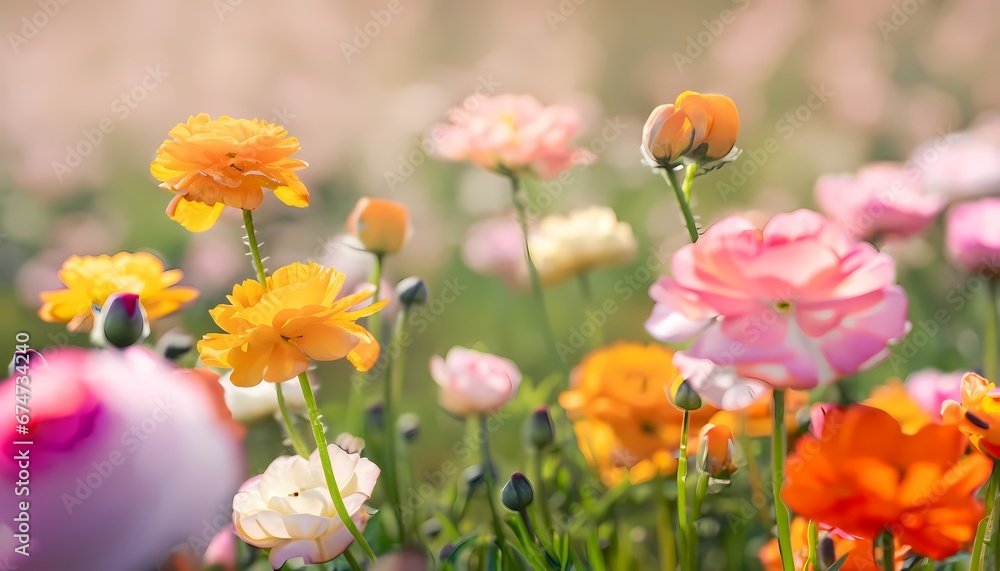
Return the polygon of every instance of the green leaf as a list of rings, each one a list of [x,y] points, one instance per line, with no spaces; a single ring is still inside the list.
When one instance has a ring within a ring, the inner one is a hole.
[[[845,554],[825,571],[838,571],[846,562],[849,556],[849,553]]]

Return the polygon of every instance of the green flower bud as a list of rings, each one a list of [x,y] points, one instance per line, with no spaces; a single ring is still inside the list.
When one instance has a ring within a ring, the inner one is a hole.
[[[504,506],[511,511],[520,511],[525,509],[533,502],[533,489],[528,479],[521,473],[515,472],[510,479],[505,485],[501,494],[501,499]]]
[[[544,405],[537,408],[527,420],[524,426],[524,437],[526,444],[538,450],[542,450],[547,448],[552,445],[555,439],[555,429],[553,420],[550,412],[548,406]]]
[[[670,388],[668,394],[668,398],[674,406],[682,410],[693,411],[702,407],[702,400],[700,396],[691,386],[684,377],[678,376]]]
[[[426,303],[428,296],[428,290],[424,281],[418,277],[409,277],[400,281],[396,287],[396,293],[397,297],[402,304],[407,307],[416,306],[420,306]]]
[[[104,304],[96,313],[91,336],[92,342],[98,346],[112,346],[120,348],[125,348],[143,341],[151,333],[145,310],[140,303],[138,294],[123,292],[118,292],[109,296]]]

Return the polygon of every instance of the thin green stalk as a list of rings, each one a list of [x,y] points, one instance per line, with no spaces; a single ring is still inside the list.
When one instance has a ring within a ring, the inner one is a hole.
[[[376,560],[374,552],[348,513],[332,468],[327,441],[316,400],[306,374],[302,373],[298,378],[305,400],[314,437],[317,444],[320,459],[326,482],[339,517],[360,547],[373,564]]]
[[[807,533],[808,549],[809,553],[807,561],[803,568],[803,571],[810,571],[810,564],[812,567],[812,571],[819,571],[820,567],[818,555],[818,546],[819,542],[818,533],[818,525],[816,521],[810,519],[808,526],[808,535]]]
[[[676,571],[677,561],[677,557],[674,524],[674,511],[672,503],[668,497],[662,492],[662,485],[659,496],[657,524],[658,542],[660,546],[661,556],[661,571]],[[627,567],[619,567],[624,570]]]
[[[544,472],[544,451],[536,449],[532,455],[533,459],[535,476],[535,483],[538,490],[538,496],[536,500],[546,534],[551,537],[552,529],[552,519],[548,503],[549,497]]]
[[[746,415],[741,415],[741,426],[740,433],[738,437],[742,448],[745,452],[745,456],[747,463],[747,470],[749,482],[754,497],[765,497],[761,478],[760,469],[755,452],[754,441],[747,435],[747,426]],[[766,505],[762,502],[756,503],[758,515],[764,529],[769,529],[772,525],[769,512]]]
[[[683,214],[689,234],[692,243],[697,242],[699,236],[693,213],[690,207],[689,199],[675,177],[675,170],[665,169],[660,169],[664,178],[674,191]],[[688,177],[686,175],[685,180],[689,190],[691,183],[687,181]]]
[[[309,450],[302,439],[294,425],[286,404],[281,383],[274,383],[277,401],[284,427],[293,444],[295,451],[302,457],[308,458],[309,454]]]
[[[688,538],[691,543],[690,554],[690,564],[692,569],[698,569],[697,547],[698,543],[697,522],[701,516],[703,503],[706,496],[709,482],[709,475],[703,471],[699,476],[696,485],[695,495],[692,508],[689,526]]]
[[[877,539],[878,544],[881,548],[881,557],[882,559],[881,564],[883,571],[895,571],[894,539],[892,533],[884,529]]]
[[[682,424],[679,443],[679,451],[677,472],[678,504],[678,514],[680,543],[682,552],[680,557],[682,569],[690,569],[690,563],[694,558],[691,554],[696,550],[695,541],[690,535],[690,526],[687,509],[687,480],[688,468],[687,447],[690,419],[690,412],[684,409],[682,417]]]
[[[345,559],[351,567],[352,571],[362,571],[362,567],[354,555],[349,550],[345,550],[343,554]]]
[[[375,287],[372,299],[372,303],[378,302],[381,289],[381,280],[384,263],[384,254],[375,254],[375,263],[372,274],[370,278],[370,283]],[[378,342],[382,344],[381,331],[381,315],[377,313],[368,317],[366,325],[369,330]]]
[[[986,493],[984,517],[980,522],[978,526],[973,545],[970,563],[970,571],[982,571],[983,567],[984,541],[994,509],[997,493],[1000,488],[1000,466],[994,462],[993,471],[989,480]]]
[[[526,210],[527,190],[522,187],[518,178],[510,173],[509,178],[511,182],[513,202],[516,209],[519,223],[524,241],[526,258],[528,266],[532,292],[536,306],[536,314],[547,346],[554,363],[563,363],[556,348],[557,341],[549,319],[539,273],[532,258],[529,244],[528,223]]]
[[[386,470],[386,477],[389,499],[397,526],[400,542],[405,544],[407,535],[406,525],[402,513],[402,504],[399,489],[399,479],[396,442],[398,437],[396,424],[397,416],[394,408],[397,392],[394,388],[397,378],[403,367],[403,349],[400,341],[402,332],[406,322],[407,311],[405,305],[397,319],[393,332],[393,338],[400,348],[397,358],[393,358],[391,350],[388,355],[387,374],[384,380],[383,411],[383,460]]]
[[[496,497],[496,487],[493,474],[494,468],[488,445],[488,432],[486,418],[484,415],[479,415],[479,434],[483,466],[484,478],[485,487],[491,513],[497,547],[503,552],[506,547],[506,539],[501,516]]]
[[[781,490],[784,478],[783,470],[787,451],[786,433],[784,421],[785,411],[785,394],[783,389],[773,389],[773,401],[772,464],[772,487],[779,546],[783,571],[795,571],[793,557],[790,534],[790,518],[788,510],[781,498]]]
[[[590,274],[586,272],[577,275],[577,280],[580,288],[583,301],[586,308],[600,312],[600,308],[593,307],[593,296],[590,281]],[[594,333],[590,339],[590,344],[592,348],[598,348],[604,345],[603,336],[603,329],[601,324],[594,323]]]
[[[265,292],[269,289],[266,275],[253,222],[252,211],[243,209],[243,216],[244,226],[247,233],[246,242],[250,251],[253,266],[257,275],[258,280]],[[308,457],[309,451],[294,425],[286,404],[280,383],[275,383],[276,396],[284,427],[297,453],[304,457]]]
[[[998,311],[997,302],[997,293],[998,285],[996,280],[989,280],[986,291],[989,296],[985,318],[983,340],[983,371],[986,378],[993,382],[997,382],[998,366],[998,356],[997,315]]]

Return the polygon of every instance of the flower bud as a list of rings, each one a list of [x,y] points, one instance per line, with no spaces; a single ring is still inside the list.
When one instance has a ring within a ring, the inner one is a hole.
[[[360,199],[349,216],[347,222],[347,230],[364,245],[365,249],[379,255],[394,254],[402,248],[412,233],[407,206],[400,203],[383,199],[365,197]]]
[[[190,335],[180,330],[170,330],[163,334],[157,341],[155,348],[156,352],[164,356],[167,360],[176,361],[193,349],[195,345],[194,338]]]
[[[690,91],[686,91],[679,95],[673,104],[660,105],[654,109],[644,125],[640,150],[646,162],[652,166],[671,168],[681,163],[683,159],[703,164],[724,159],[733,150],[739,128],[738,110],[730,97],[714,94],[702,94]]]
[[[383,428],[384,418],[384,406],[382,402],[376,402],[368,407],[365,412],[365,416],[366,424],[376,430],[380,430]]]
[[[504,506],[511,511],[520,511],[525,509],[532,503],[534,495],[532,486],[527,478],[519,472],[515,472],[510,479],[505,485],[501,494],[501,499]]]
[[[526,444],[538,450],[543,450],[548,447],[554,442],[555,436],[554,432],[555,428],[548,406],[542,405],[534,411],[527,421],[524,426],[524,437]]]
[[[92,330],[91,341],[98,346],[111,346],[123,348],[139,343],[145,339],[150,333],[149,323],[145,310],[140,303],[138,294],[125,292],[118,292],[109,296],[102,307],[96,312],[94,325]]]
[[[698,453],[698,465],[701,470],[715,479],[728,481],[738,468],[734,461],[734,452],[735,448],[732,431],[728,426],[708,424],[702,429]]]
[[[396,296],[403,305],[408,308],[412,306],[420,306],[426,303],[428,296],[428,290],[424,281],[418,277],[409,277],[400,281],[396,287]]]
[[[476,487],[484,481],[484,471],[481,464],[475,464],[468,467],[462,472],[461,479],[467,487],[470,494],[474,491]]]
[[[443,529],[441,522],[436,518],[430,518],[422,523],[420,526],[420,534],[430,539],[433,539],[437,537]]]
[[[692,411],[699,409],[702,405],[702,400],[700,396],[683,376],[678,376],[669,389],[668,397],[672,404],[681,410]]]
[[[343,432],[336,437],[334,441],[335,444],[349,454],[360,453],[365,447],[366,443],[364,439],[347,432]]]
[[[452,543],[446,543],[441,549],[439,553],[439,560],[444,561],[448,559],[456,550],[456,546]]]
[[[408,443],[413,443],[419,434],[420,428],[420,419],[418,415],[414,413],[405,413],[398,418],[397,423],[397,429],[404,440]]]

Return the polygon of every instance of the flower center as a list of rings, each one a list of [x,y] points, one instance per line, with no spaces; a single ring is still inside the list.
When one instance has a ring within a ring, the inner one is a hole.
[[[774,304],[774,309],[779,313],[786,313],[792,309],[792,303],[788,301],[779,301]]]

